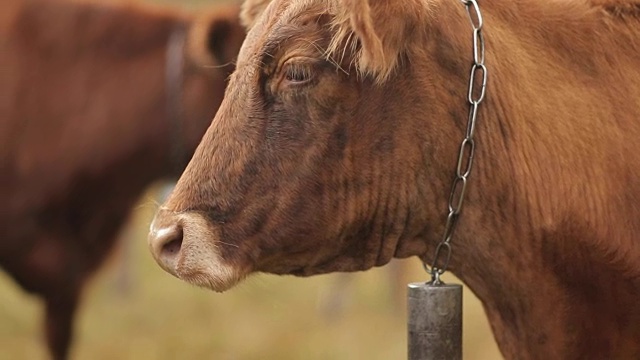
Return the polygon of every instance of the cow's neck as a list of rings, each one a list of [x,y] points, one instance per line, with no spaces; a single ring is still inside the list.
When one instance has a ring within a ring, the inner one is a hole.
[[[181,113],[171,111],[182,102],[182,92],[174,90],[172,95],[168,87],[172,85],[177,88],[182,87],[182,83],[167,80],[169,55],[177,51],[183,52],[181,48],[170,50],[172,36],[178,29],[182,29],[181,20],[150,14],[139,25],[157,29],[155,46],[147,48],[144,53],[136,54],[140,61],[130,61],[126,63],[126,69],[117,69],[124,74],[128,73],[137,89],[135,94],[129,94],[136,99],[136,105],[126,109],[122,116],[116,120],[116,114],[111,121],[121,121],[128,130],[122,131],[122,127],[112,126],[107,130],[117,131],[112,138],[119,140],[120,153],[110,152],[114,156],[112,167],[107,167],[109,172],[130,173],[136,176],[120,176],[124,183],[121,190],[130,189],[132,194],[122,194],[128,199],[133,193],[143,191],[152,181],[166,177],[179,175],[176,169],[178,160],[173,157],[171,149],[175,148],[184,149],[183,139],[172,134],[176,126],[184,121]],[[180,96],[180,99],[170,99],[171,95]],[[124,93],[128,93],[129,89],[122,89]],[[166,106],[169,100],[173,106]]]
[[[167,127],[169,134],[168,142],[169,156],[169,161],[173,172],[177,174],[181,173],[185,166],[186,151],[186,146],[183,134],[184,130],[183,91],[185,72],[185,50],[187,34],[187,29],[183,26],[176,26],[172,32],[168,40],[166,53],[165,78],[165,91]]]
[[[169,153],[171,138],[170,115],[164,105],[167,99],[165,95],[166,57],[170,36],[181,19],[142,13],[131,14],[118,8],[109,14],[113,23],[127,22],[126,31],[117,32],[109,40],[123,48],[120,52],[99,59],[105,64],[89,64],[97,68],[108,69],[114,73],[107,75],[129,80],[119,83],[125,86],[119,89],[97,88],[95,96],[103,96],[118,106],[103,110],[101,117],[93,120],[109,124],[97,128],[102,133],[95,138],[109,140],[96,142],[90,149],[96,153],[83,168],[90,167],[89,175],[84,177],[71,189],[70,198],[92,199],[92,204],[86,203],[85,207],[93,207],[85,213],[93,217],[91,227],[86,225],[87,231],[99,231],[104,234],[113,233],[124,220],[131,208],[145,189],[155,180],[173,175]],[[135,47],[126,62],[114,59],[127,49],[127,42],[138,41],[140,29],[154,29],[145,47]],[[135,92],[126,87],[127,82],[136,88]],[[95,218],[105,220],[99,224],[94,223]],[[101,212],[104,216],[95,216]],[[136,21],[130,20],[133,15]]]
[[[602,137],[614,140],[613,132],[621,130],[584,120],[596,118],[584,110],[603,99],[584,97],[572,104],[547,94],[548,87],[559,79],[571,79],[575,72],[569,65],[547,74],[538,71],[540,58],[562,59],[570,34],[581,32],[563,29],[554,35],[559,43],[546,54],[540,52],[550,35],[540,36],[535,31],[544,32],[555,27],[530,25],[530,39],[518,30],[523,25],[493,11],[490,3],[482,3],[487,43],[488,97],[479,119],[476,158],[464,211],[453,244],[452,270],[482,299],[501,350],[507,358],[634,358],[640,354],[640,275],[635,264],[640,256],[639,246],[631,242],[640,231],[639,214],[624,214],[622,221],[610,214],[619,214],[617,207],[628,208],[627,200],[608,198],[611,189],[618,185],[609,183],[603,164],[608,163],[595,148],[581,146],[595,141],[610,148],[621,146],[613,141],[603,144]],[[434,60],[439,68],[436,74],[447,87],[422,103],[430,107],[414,113],[435,113],[435,117],[458,124],[439,124],[449,136],[437,149],[425,149],[425,158],[434,158],[429,167],[431,176],[438,178],[423,193],[440,195],[441,199],[424,199],[441,210],[441,214],[432,214],[427,221],[431,224],[425,236],[431,255],[441,235],[450,181],[466,114],[465,100],[471,51],[470,38],[465,31],[469,26],[464,9],[454,2],[443,2],[438,16],[448,19],[446,27],[433,25],[431,42],[424,46],[433,50],[428,69],[432,69]],[[599,129],[598,133],[583,133],[571,123]],[[439,161],[449,165],[449,171],[436,175],[441,169],[433,165]],[[557,121],[557,110],[564,107],[573,111]],[[429,129],[434,119],[424,119],[416,128]],[[624,79],[603,78],[601,83],[623,83]],[[523,18],[527,18],[526,9],[520,8]],[[452,104],[440,110],[437,104]],[[601,43],[611,43],[614,39],[602,39]],[[434,82],[424,80],[421,87]],[[630,250],[619,254],[619,248]],[[611,226],[617,222],[625,226]]]
[[[177,19],[168,15],[160,15],[90,4],[46,2],[24,9],[16,30],[22,44],[35,54],[25,66],[36,69],[34,75],[44,78],[35,94],[48,94],[38,104],[41,113],[56,114],[48,118],[22,122],[16,161],[20,166],[20,173],[16,175],[21,189],[14,199],[8,199],[19,209],[26,209],[48,201],[53,194],[63,194],[81,186],[70,179],[82,179],[83,183],[98,182],[112,174],[118,174],[111,186],[119,189],[117,193],[129,198],[141,192],[145,186],[168,171],[168,137],[164,92],[165,52],[167,41]],[[69,99],[86,96],[89,92],[91,101],[69,103]],[[41,181],[42,174],[55,174],[48,177],[46,182]],[[42,135],[57,141],[43,141]],[[64,91],[60,90],[59,85],[64,83]],[[69,35],[74,35],[74,41],[69,40]],[[64,160],[52,162],[52,158]],[[56,22],[53,27],[48,21]]]
[[[156,30],[147,36],[147,47],[137,49],[131,56],[139,60],[130,59],[116,70],[120,73],[128,75],[137,92],[129,95],[136,99],[136,105],[126,109],[126,113],[118,121],[126,124],[127,129],[120,137],[120,149],[127,149],[120,154],[114,154],[116,165],[125,173],[137,174],[126,180],[129,184],[128,188],[140,191],[156,179],[178,175],[184,164],[177,165],[184,159],[177,159],[173,150],[186,151],[183,137],[175,135],[176,129],[185,124],[184,114],[180,108],[183,100],[184,62],[185,20],[175,15],[136,12],[122,11],[118,7],[112,15],[116,24],[120,21],[136,24],[128,27],[131,34],[118,33],[119,38],[111,40],[121,44],[126,43],[128,38],[138,40],[141,29],[151,28]],[[122,128],[113,126],[109,129],[122,133]],[[104,62],[114,62],[117,60],[106,58]],[[128,94],[130,89],[122,89],[123,94]],[[129,182],[136,181],[137,187]],[[129,18],[136,15],[135,21]]]

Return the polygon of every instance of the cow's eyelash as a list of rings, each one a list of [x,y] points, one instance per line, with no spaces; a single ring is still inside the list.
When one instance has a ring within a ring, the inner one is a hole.
[[[312,78],[313,75],[311,69],[307,66],[300,64],[288,64],[284,69],[284,79],[290,83],[295,84],[303,84],[309,82]]]

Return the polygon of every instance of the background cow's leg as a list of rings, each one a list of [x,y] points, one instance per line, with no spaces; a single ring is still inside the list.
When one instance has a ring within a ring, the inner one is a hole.
[[[67,357],[72,337],[74,317],[78,302],[78,291],[62,292],[45,296],[45,329],[48,347],[54,360],[65,360]]]

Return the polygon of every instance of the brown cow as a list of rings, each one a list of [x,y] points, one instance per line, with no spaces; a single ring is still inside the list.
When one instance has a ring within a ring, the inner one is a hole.
[[[66,2],[3,2],[0,62],[0,86],[3,101],[0,116],[0,196],[3,202],[0,220],[0,264],[25,289],[45,299],[47,340],[54,359],[65,359],[70,341],[73,316],[83,285],[103,261],[114,245],[118,230],[127,218],[129,210],[150,183],[162,177],[177,177],[183,169],[209,124],[223,96],[227,78],[244,37],[244,28],[239,24],[237,6],[220,7],[198,18],[176,10]]]
[[[454,0],[275,0],[246,2],[245,22],[251,26],[221,107],[173,192],[154,220],[149,239],[154,257],[165,270],[186,281],[218,291],[227,290],[252,272],[307,275],[337,271],[356,271],[386,264],[391,258],[417,256],[430,262],[443,230],[451,177],[467,118],[467,87],[472,56],[470,23],[464,6]],[[487,100],[480,109],[475,164],[464,209],[455,237],[450,268],[476,293],[483,303],[504,357],[512,359],[640,359],[640,152],[636,151],[640,132],[640,3],[636,0],[482,1],[489,79]]]

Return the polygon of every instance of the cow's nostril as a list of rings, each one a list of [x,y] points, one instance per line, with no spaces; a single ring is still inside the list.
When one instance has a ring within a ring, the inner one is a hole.
[[[180,231],[179,237],[173,240],[170,240],[169,242],[162,246],[161,253],[164,256],[173,257],[171,256],[176,256],[180,251],[180,250],[182,243],[182,231]]]
[[[165,227],[152,231],[149,238],[151,247],[156,259],[161,266],[171,273],[175,273],[175,269],[178,261],[183,240],[183,230],[181,226],[177,225],[170,225],[172,226]]]

